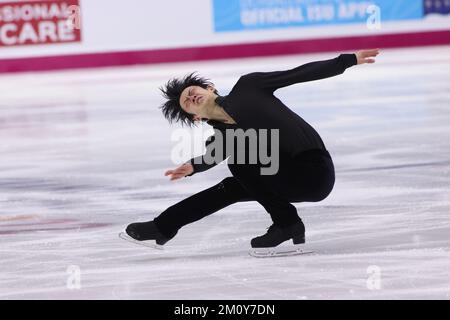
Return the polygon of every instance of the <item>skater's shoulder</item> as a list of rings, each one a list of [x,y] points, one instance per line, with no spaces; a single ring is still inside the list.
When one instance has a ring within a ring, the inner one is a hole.
[[[215,103],[218,105],[223,107],[223,105],[227,102],[225,102],[227,98],[227,96],[224,96],[218,95],[215,100]],[[211,120],[209,121],[213,121],[215,120]]]

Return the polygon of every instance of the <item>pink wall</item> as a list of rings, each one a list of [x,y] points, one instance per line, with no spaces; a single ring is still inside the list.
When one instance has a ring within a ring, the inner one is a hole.
[[[113,52],[86,54],[63,55],[57,56],[8,59],[0,59],[0,73],[13,72],[60,70],[62,69],[87,68],[161,63],[220,59],[307,53],[333,51],[345,51],[369,48],[389,48],[415,46],[422,46],[450,44],[450,30],[438,31],[380,35],[376,36],[353,36],[336,38],[305,40],[295,40],[249,44],[241,44],[169,49]]]

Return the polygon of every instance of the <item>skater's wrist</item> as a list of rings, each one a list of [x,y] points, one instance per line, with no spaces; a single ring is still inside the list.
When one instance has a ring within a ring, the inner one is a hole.
[[[192,159],[190,160],[183,165],[188,165],[186,166],[190,167],[190,173],[186,174],[185,177],[187,177],[191,176],[195,173],[196,173],[195,167],[193,163],[192,164]]]
[[[356,53],[352,53],[354,54],[341,54],[340,57],[342,62],[345,69],[349,68],[358,64],[358,59]]]

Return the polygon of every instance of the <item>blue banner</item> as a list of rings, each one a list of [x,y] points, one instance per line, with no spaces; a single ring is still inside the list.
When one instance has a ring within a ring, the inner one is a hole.
[[[381,22],[424,18],[424,5],[423,0],[213,0],[214,27],[216,32],[237,31],[280,28],[300,26],[334,25],[354,23],[365,23],[374,15],[378,15]]]

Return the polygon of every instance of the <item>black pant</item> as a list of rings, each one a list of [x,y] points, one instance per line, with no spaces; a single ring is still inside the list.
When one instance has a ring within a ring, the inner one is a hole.
[[[220,183],[193,195],[171,206],[154,219],[156,225],[161,232],[166,235],[172,234],[188,224],[201,219],[219,210],[237,202],[248,201],[258,201],[270,215],[275,224],[283,227],[294,223],[300,220],[296,208],[289,202],[317,202],[326,198],[332,190],[335,182],[334,166],[330,154],[325,150],[314,149],[302,153],[294,158],[280,154],[280,162],[278,173],[274,175],[260,175],[260,165],[248,164],[229,164],[228,166],[233,176],[223,179]]]

